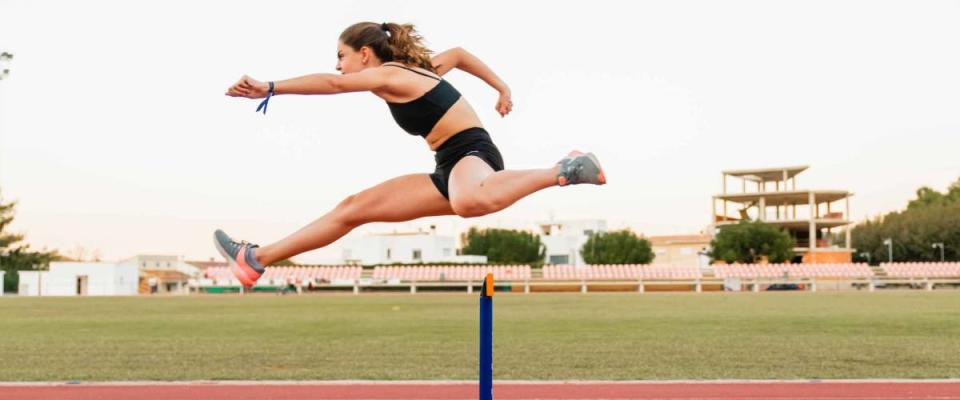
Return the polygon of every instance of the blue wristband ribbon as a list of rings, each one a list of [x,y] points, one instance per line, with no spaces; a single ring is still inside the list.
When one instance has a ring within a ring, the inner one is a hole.
[[[265,99],[260,103],[255,112],[260,112],[262,108],[264,116],[267,111],[267,106],[269,101],[271,97],[274,93],[275,83],[271,81],[272,82],[268,82],[269,86],[269,90],[267,95]]]

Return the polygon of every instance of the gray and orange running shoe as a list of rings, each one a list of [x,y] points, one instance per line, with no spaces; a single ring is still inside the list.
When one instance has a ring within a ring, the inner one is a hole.
[[[226,233],[219,229],[214,232],[214,242],[217,249],[222,256],[226,258],[234,275],[241,283],[244,287],[248,288],[252,287],[263,274],[265,270],[263,266],[258,263],[255,258],[254,249],[259,247],[258,245],[249,243],[245,241],[237,242],[230,238]]]
[[[593,153],[584,153],[574,150],[556,164],[560,167],[557,177],[558,183],[562,187],[571,184],[580,184],[587,183],[591,184],[602,185],[606,183],[606,178],[598,160]]]

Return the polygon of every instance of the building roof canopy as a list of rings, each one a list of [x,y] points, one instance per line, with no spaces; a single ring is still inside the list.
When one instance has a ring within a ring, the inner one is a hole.
[[[741,178],[745,180],[759,182],[780,181],[784,181],[784,170],[787,174],[787,180],[809,168],[808,166],[793,166],[791,167],[784,167],[770,168],[735,170],[731,170],[721,171],[725,175],[732,176]]]

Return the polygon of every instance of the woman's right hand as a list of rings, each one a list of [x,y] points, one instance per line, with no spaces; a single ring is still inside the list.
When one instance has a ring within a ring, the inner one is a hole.
[[[497,103],[495,107],[497,112],[503,117],[512,111],[513,103],[511,98],[511,94],[509,90],[501,91]]]
[[[241,79],[228,89],[228,90],[225,94],[232,97],[244,97],[253,99],[266,97],[269,91],[269,86],[267,83],[258,81],[245,75]]]

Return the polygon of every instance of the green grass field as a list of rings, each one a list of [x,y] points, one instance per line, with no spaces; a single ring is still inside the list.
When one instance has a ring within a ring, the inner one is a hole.
[[[0,298],[0,381],[54,381],[256,379],[260,380],[403,379],[475,379],[477,372],[477,297],[464,294],[379,295],[134,297],[128,298]],[[960,291],[931,292],[764,293],[570,294],[496,295],[495,300],[494,367],[496,379],[575,379],[588,380],[763,378],[960,378]]]

